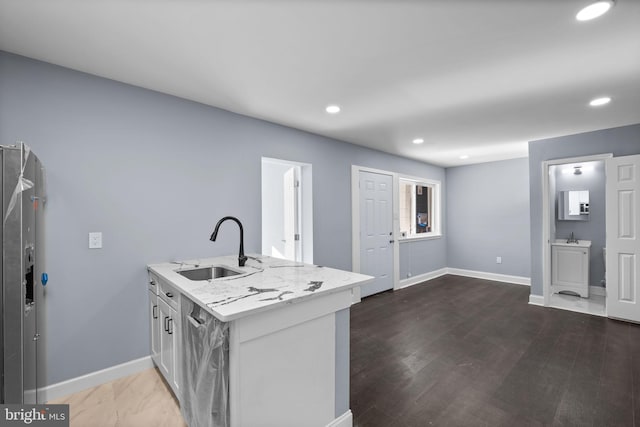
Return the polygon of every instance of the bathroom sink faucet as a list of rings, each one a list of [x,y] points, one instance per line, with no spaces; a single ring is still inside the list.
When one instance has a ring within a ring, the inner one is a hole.
[[[571,234],[567,241],[567,243],[573,243],[577,244],[579,243],[578,239],[575,238],[573,232],[571,232]]]
[[[243,236],[243,227],[240,221],[236,217],[230,216],[226,216],[221,219],[217,223],[213,232],[210,238],[211,241],[216,241],[216,240],[220,225],[227,220],[231,220],[235,221],[238,225],[240,230],[240,241],[238,261],[240,267],[244,266],[247,259],[244,253]]]

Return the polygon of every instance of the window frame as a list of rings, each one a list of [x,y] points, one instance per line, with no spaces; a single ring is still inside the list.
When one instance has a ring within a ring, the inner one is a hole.
[[[415,186],[430,187],[432,192],[432,200],[431,204],[433,223],[431,231],[423,233],[409,233],[403,236],[403,232],[400,228],[400,217],[398,221],[398,232],[397,236],[399,241],[410,241],[442,238],[442,212],[441,189],[441,181],[419,177],[398,174],[397,177],[398,182],[396,186],[398,194],[398,215],[400,215],[400,195],[402,183],[412,183],[414,190],[412,196],[411,209],[414,217],[411,221],[415,221],[415,215],[417,215],[415,203]]]

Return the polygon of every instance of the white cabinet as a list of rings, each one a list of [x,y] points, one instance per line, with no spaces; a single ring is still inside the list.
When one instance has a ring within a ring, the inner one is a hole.
[[[244,317],[230,322],[229,351],[229,390],[231,427],[294,426],[318,426],[339,425],[334,422],[336,415],[336,312],[349,308],[352,300],[351,288],[312,299]]]
[[[176,396],[179,398],[180,385],[180,371],[179,367],[181,350],[180,345],[180,322],[179,303],[180,295],[175,288],[166,282],[150,274],[150,306],[152,358]],[[157,289],[157,295],[153,292]]]
[[[577,244],[573,243],[569,244],[564,241],[556,241],[552,246],[551,250],[552,260],[552,279],[551,283],[553,292],[571,291],[585,298],[589,298],[589,269],[590,247],[591,242],[587,241],[582,241]]]

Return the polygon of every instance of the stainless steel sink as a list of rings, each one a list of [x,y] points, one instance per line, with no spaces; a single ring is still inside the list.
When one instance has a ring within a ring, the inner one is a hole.
[[[177,273],[192,281],[202,281],[244,274],[240,271],[234,270],[224,266],[209,266],[205,267],[190,269],[178,270]]]

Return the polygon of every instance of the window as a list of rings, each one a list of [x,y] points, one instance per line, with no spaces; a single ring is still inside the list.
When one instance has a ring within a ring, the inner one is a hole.
[[[440,236],[440,182],[436,181],[411,179],[407,178],[399,178],[399,218],[400,234],[402,238],[411,238]]]

